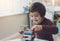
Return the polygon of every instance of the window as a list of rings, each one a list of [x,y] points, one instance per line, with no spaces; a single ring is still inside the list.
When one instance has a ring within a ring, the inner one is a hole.
[[[19,14],[23,12],[23,7],[30,4],[27,4],[32,1],[30,0],[0,0],[0,18],[2,16],[6,16],[10,15]]]

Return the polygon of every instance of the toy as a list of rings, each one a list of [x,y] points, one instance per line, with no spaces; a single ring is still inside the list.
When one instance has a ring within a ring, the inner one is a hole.
[[[33,32],[29,30],[26,29],[28,29],[28,25],[20,25],[20,28],[23,29],[24,29],[23,36],[22,34],[22,39],[25,41],[31,41],[32,40]]]
[[[31,41],[33,35],[32,31],[24,31],[23,39],[29,41]]]
[[[58,35],[60,35],[60,17],[56,24],[58,28]]]

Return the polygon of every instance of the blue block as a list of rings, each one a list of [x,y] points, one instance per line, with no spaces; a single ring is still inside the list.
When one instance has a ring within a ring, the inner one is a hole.
[[[24,34],[27,35],[33,35],[33,33],[29,31],[24,31]]]
[[[60,24],[59,20],[56,24],[58,28],[58,35],[60,35]]]

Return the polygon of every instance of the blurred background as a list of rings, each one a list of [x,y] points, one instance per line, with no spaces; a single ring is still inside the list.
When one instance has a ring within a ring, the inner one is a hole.
[[[45,17],[49,19],[56,24],[59,19],[60,21],[60,0],[0,0],[0,40],[12,39],[17,38],[18,38],[20,34],[18,32],[19,27],[20,29],[20,25],[29,25],[30,28],[31,26],[31,21],[29,15],[29,9],[31,4],[35,2],[40,2],[44,4],[45,6],[47,11],[46,12],[46,13]],[[59,41],[60,37],[60,33],[58,36],[58,34],[53,37],[57,37],[53,39],[55,39],[55,41]],[[59,31],[60,31],[60,30],[59,29]]]

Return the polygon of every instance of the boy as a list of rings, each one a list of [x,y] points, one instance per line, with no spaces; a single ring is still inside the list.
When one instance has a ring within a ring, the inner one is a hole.
[[[44,40],[53,41],[52,34],[57,34],[58,33],[58,29],[50,20],[45,18],[44,15],[45,17],[46,10],[43,4],[38,2],[34,2],[36,3],[33,3],[30,9],[30,16],[32,21],[33,27],[32,26],[31,30],[34,31],[35,38],[43,39]]]

